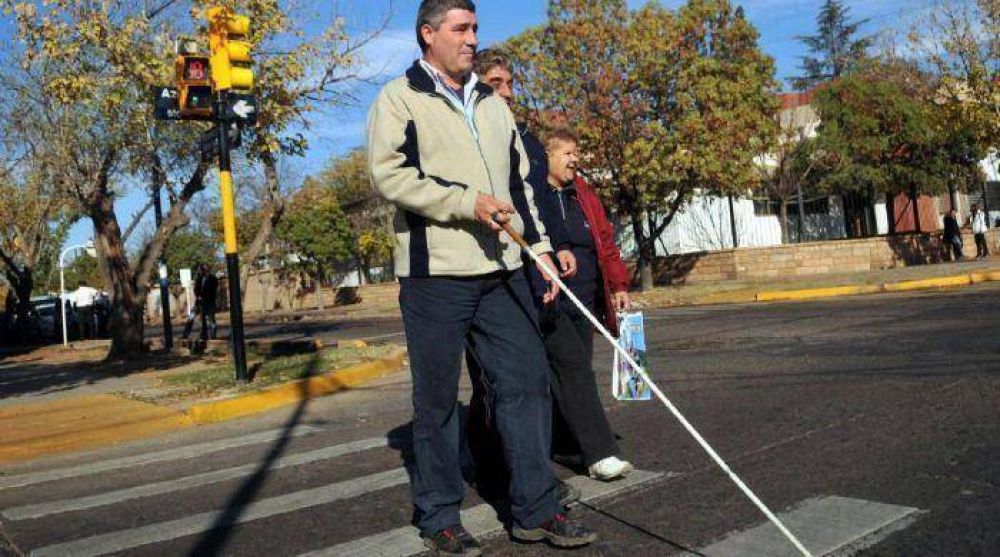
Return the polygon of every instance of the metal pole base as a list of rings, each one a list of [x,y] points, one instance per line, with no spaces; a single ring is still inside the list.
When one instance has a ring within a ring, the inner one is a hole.
[[[228,277],[230,313],[230,328],[231,348],[236,370],[236,378],[237,384],[243,386],[249,382],[246,357],[243,322],[243,318],[240,283],[239,254],[226,254],[227,273]]]

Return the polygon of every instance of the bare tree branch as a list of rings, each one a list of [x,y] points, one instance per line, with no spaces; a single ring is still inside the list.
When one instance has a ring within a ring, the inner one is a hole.
[[[131,222],[124,231],[122,241],[126,243],[137,228],[145,214],[153,207],[153,202],[151,198],[133,217]]]

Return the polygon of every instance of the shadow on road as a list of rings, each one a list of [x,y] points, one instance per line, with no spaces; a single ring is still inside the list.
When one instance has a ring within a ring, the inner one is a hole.
[[[256,471],[240,485],[225,506],[223,511],[210,528],[195,545],[189,553],[189,557],[208,557],[222,555],[233,533],[233,528],[239,523],[242,516],[258,495],[270,474],[272,465],[283,455],[292,439],[294,430],[301,422],[310,401],[308,397],[306,381],[299,382],[302,396],[292,415],[283,426],[281,435],[264,459],[260,462]],[[316,353],[310,360],[304,378],[316,376],[321,361],[320,354]]]
[[[628,521],[600,508],[585,502],[580,502],[580,506],[615,522],[643,535],[668,545],[675,550],[682,551],[681,555],[685,556],[704,557],[708,557],[702,553],[666,538],[641,526]]]

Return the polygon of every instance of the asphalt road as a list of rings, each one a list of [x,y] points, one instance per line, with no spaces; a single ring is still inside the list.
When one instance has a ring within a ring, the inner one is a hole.
[[[740,476],[777,512],[821,496],[834,495],[921,509],[917,521],[859,553],[868,556],[995,556],[1000,548],[1000,323],[1000,286],[984,286],[944,292],[858,298],[824,302],[647,311],[647,332],[652,376]],[[87,554],[84,548],[101,548],[117,555],[300,555],[407,525],[411,513],[405,479],[398,476],[407,439],[409,386],[405,373],[372,386],[248,420],[202,428],[155,441],[0,470],[0,550],[25,555]],[[657,402],[619,403],[608,399],[605,403],[625,456],[642,469],[664,473],[659,479],[572,512],[600,532],[601,542],[574,555],[681,555],[765,520]],[[515,545],[502,536],[486,540],[491,555],[548,555],[556,552],[543,546]],[[601,346],[596,361],[603,392],[608,393],[610,351]],[[343,443],[372,439],[375,446],[345,449]],[[161,452],[154,462],[115,461]],[[467,506],[480,503],[470,489]]]

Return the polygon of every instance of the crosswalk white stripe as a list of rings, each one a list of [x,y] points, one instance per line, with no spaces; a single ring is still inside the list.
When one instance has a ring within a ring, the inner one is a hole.
[[[825,496],[806,501],[796,508],[780,514],[781,520],[796,532],[801,540],[814,555],[832,555],[851,554],[872,546],[892,534],[909,526],[923,513],[920,509],[836,496]],[[796,557],[800,554],[771,523],[765,523],[748,530],[734,533],[719,541],[699,550],[696,554],[714,557],[737,557],[749,555],[766,555],[770,557]]]
[[[77,511],[114,504],[129,500],[175,492],[186,489],[246,477],[255,473],[258,467],[255,463],[220,470],[108,492],[95,495],[10,508],[0,513],[3,517],[13,521],[38,518],[58,513]],[[384,437],[366,439],[287,456],[277,459],[268,469],[273,470],[302,465],[386,446],[388,440]]]
[[[404,527],[303,554],[298,557],[409,557],[427,551],[415,527]],[[568,483],[581,490],[581,502],[589,502],[615,494],[662,477],[664,473],[636,470],[623,479],[615,482],[601,482],[580,476],[568,479]],[[501,531],[503,527],[494,510],[489,504],[482,504],[462,511],[461,518],[463,525],[472,536],[482,538]]]
[[[225,508],[179,519],[120,531],[102,534],[36,549],[30,553],[30,557],[94,557],[205,532],[217,527],[243,523],[355,497],[407,483],[408,477],[404,467],[324,486],[260,500],[247,505],[231,523],[221,524],[217,522],[229,512]]]
[[[203,455],[235,448],[275,441],[286,434],[285,430],[277,429],[245,436],[213,441],[172,449],[127,457],[106,460],[77,466],[6,477],[0,477],[0,489],[20,487],[46,482],[84,476],[160,462],[188,459]],[[319,432],[319,428],[306,425],[299,425],[289,434],[293,437],[299,437]]]

